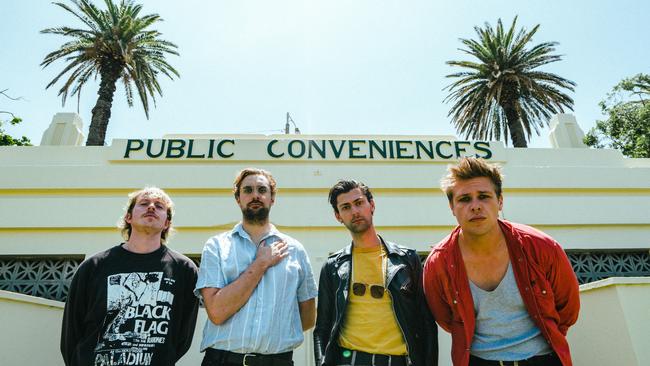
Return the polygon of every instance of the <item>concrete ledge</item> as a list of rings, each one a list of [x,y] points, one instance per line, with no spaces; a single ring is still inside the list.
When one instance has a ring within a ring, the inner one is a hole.
[[[612,277],[592,282],[586,284],[580,285],[580,292],[583,292],[615,285],[637,285],[650,284],[650,277]]]
[[[0,301],[11,301],[27,303],[57,308],[63,309],[65,304],[65,303],[53,300],[46,299],[14,292],[4,290],[0,290]]]

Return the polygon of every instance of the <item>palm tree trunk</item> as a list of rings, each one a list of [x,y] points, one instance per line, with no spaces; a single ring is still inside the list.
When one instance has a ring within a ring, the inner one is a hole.
[[[98,98],[96,104],[92,110],[92,116],[91,123],[89,127],[89,133],[86,146],[105,146],[105,137],[109,120],[111,115],[111,110],[114,93],[116,89],[116,83],[119,77],[119,68],[111,67],[104,67],[101,72],[101,81],[98,93]]]
[[[504,110],[507,120],[508,128],[513,147],[520,147],[527,148],[527,143],[525,133],[517,112],[512,104],[508,104],[503,106]]]

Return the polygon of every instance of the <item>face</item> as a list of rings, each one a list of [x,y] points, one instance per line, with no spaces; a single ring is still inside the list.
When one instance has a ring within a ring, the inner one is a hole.
[[[268,179],[262,175],[250,175],[242,180],[239,190],[239,195],[236,199],[242,211],[245,221],[255,223],[265,222],[268,218],[270,209],[274,202],[274,198],[271,193],[271,189]]]
[[[494,186],[488,178],[482,177],[461,181],[457,181],[453,189],[453,198],[450,203],[450,207],[460,226],[464,235],[479,237],[487,234],[499,229],[497,219],[503,203],[502,197],[498,197],[495,192]]]
[[[131,226],[133,231],[157,231],[161,232],[169,227],[170,222],[168,219],[167,212],[168,208],[165,202],[160,198],[151,196],[146,194],[143,194],[136,198],[134,206],[130,214],[127,214],[126,220]]]
[[[360,188],[356,188],[348,192],[337,195],[337,204],[338,212],[335,212],[335,216],[338,221],[344,224],[349,231],[353,233],[362,233],[364,232],[373,226],[373,217],[375,206],[374,201],[369,201]]]

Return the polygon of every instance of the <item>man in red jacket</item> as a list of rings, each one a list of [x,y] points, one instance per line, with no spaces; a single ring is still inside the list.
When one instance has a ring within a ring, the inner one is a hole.
[[[566,334],[569,327],[576,322],[579,310],[579,294],[577,280],[566,255],[558,243],[546,234],[527,226],[501,220],[497,217],[503,205],[502,176],[498,167],[474,158],[463,158],[457,165],[449,168],[448,174],[440,183],[448,198],[451,210],[459,225],[453,232],[434,247],[425,264],[423,278],[423,287],[429,307],[440,326],[452,335],[452,364],[461,366],[506,365],[524,366],[533,365],[553,366],[558,365],[572,366]]]

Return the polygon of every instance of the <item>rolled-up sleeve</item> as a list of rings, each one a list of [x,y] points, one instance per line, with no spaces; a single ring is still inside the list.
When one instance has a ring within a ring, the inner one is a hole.
[[[195,295],[200,298],[201,296],[200,289],[205,288],[224,288],[226,285],[226,280],[223,271],[218,243],[216,239],[212,238],[206,243],[202,252],[201,261],[196,286],[194,290]]]
[[[303,302],[316,297],[318,292],[311,264],[309,258],[301,244],[299,242],[296,247],[297,253],[297,257],[300,263],[301,268],[300,271],[300,282],[298,286],[297,297],[299,302]]]

